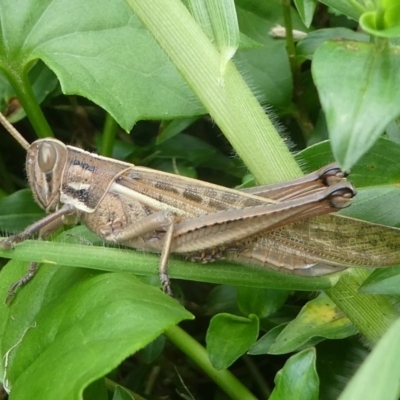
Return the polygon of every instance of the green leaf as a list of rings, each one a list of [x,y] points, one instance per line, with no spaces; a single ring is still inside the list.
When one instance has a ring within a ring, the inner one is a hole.
[[[295,0],[294,2],[301,18],[305,26],[308,27],[310,26],[313,18],[317,2],[317,0]]]
[[[108,400],[108,396],[107,391],[105,380],[104,378],[100,378],[91,383],[88,387],[86,387],[84,391],[83,398],[85,400]]]
[[[118,0],[114,2],[89,0],[83,3],[78,1],[51,1],[31,2],[24,0],[16,8],[14,2],[6,1],[0,11],[1,20],[5,21],[2,27],[2,43],[0,54],[0,67],[12,73],[18,73],[14,66],[18,66],[20,73],[39,57],[59,78],[63,92],[67,94],[79,94],[92,100],[107,110],[125,130],[130,130],[135,122],[140,119],[162,119],[166,114],[170,118],[178,116],[199,114],[205,112],[201,105],[171,62],[123,0]]]
[[[359,290],[359,291],[363,293],[380,294],[384,294],[396,296],[400,296],[400,267],[392,267],[394,268],[379,269],[375,270],[363,283]]]
[[[35,222],[44,217],[45,213],[34,201],[32,191],[27,189],[23,189],[11,195],[0,200],[0,232],[16,233],[21,231],[34,222]]]
[[[316,360],[315,349],[308,349],[292,356],[285,364],[282,370],[279,371],[275,378],[275,382],[276,386],[273,391],[269,399],[272,400],[284,400],[288,399],[305,400],[317,400],[319,391],[319,381],[316,369],[315,362]]]
[[[234,169],[233,160],[225,155],[221,153],[208,143],[198,138],[184,134],[180,134],[179,136],[175,136],[160,144],[156,149],[160,151],[163,155],[163,157],[169,157],[189,161],[196,166],[203,165],[209,165],[211,159],[213,162],[213,168],[218,169]]]
[[[240,37],[239,48],[242,49],[248,49],[259,48],[263,47],[263,44],[259,42],[252,39],[246,35],[240,32]]]
[[[369,188],[378,187],[383,188],[389,185],[397,185],[400,180],[400,144],[395,143],[385,138],[379,138],[372,148],[364,155],[350,171],[349,179],[355,184],[357,188]],[[303,165],[306,171],[311,171],[316,169],[325,164],[333,161],[333,156],[330,147],[330,141],[325,141],[309,147],[296,155],[296,159]]]
[[[384,138],[380,138],[374,145],[357,163],[352,169],[348,179],[353,182],[357,189],[357,194],[354,199],[351,207],[341,210],[340,214],[380,224],[391,226],[400,227],[400,210],[397,206],[400,200],[400,189],[398,185],[400,181],[400,145]],[[313,170],[333,159],[329,145],[329,142],[323,142],[316,145],[312,146],[301,152],[295,157],[305,166],[308,171]]]
[[[201,29],[190,16],[189,12],[179,0],[172,0],[167,4],[160,0],[149,2],[142,0],[127,0],[135,13],[152,33],[154,37],[183,75],[193,90],[197,94],[215,122],[226,136],[239,155],[259,181],[264,183],[273,181],[277,181],[299,175],[298,167],[290,156],[286,146],[250,89],[232,62],[228,62],[224,79],[224,85],[220,85],[220,57],[218,52]],[[274,175],[273,179],[267,177],[266,159],[269,165],[273,165]],[[277,155],[282,156],[283,168],[279,167],[280,161],[275,159]],[[243,154],[240,149],[247,149]]]
[[[337,339],[347,337],[356,334],[357,332],[352,323],[326,295],[322,293],[315,299],[308,302],[302,309],[298,316],[286,326],[269,349],[269,354],[282,354],[294,351],[305,344],[313,338],[324,338]]]
[[[350,18],[351,18],[357,21],[361,15],[365,10],[363,0],[355,0],[351,1],[347,0],[320,0],[321,3],[325,4],[335,10],[336,10]]]
[[[355,42],[336,41],[323,43],[316,52],[312,66],[313,74],[327,120],[333,153],[344,169],[349,169],[371,148],[389,123],[400,114],[400,93],[397,89],[400,85],[400,49],[396,48],[379,49],[373,45]]]
[[[206,0],[183,0],[183,2],[190,12],[194,19],[198,24],[206,35],[210,41],[214,41],[214,35],[213,28],[209,12],[207,8],[207,4]]]
[[[361,342],[359,336],[353,336],[347,339],[323,341],[316,346],[317,354],[317,369],[320,382],[320,391],[319,398],[326,400],[337,400],[339,396],[362,363],[370,351]]]
[[[353,30],[341,27],[335,28],[318,29],[317,31],[309,32],[305,38],[298,42],[296,49],[296,53],[298,56],[302,56],[311,60],[313,55],[319,46],[324,42],[328,40],[343,40],[343,39],[356,41],[363,42],[369,42],[370,40],[369,35],[362,33],[358,32],[354,32]]]
[[[339,398],[339,400],[351,400],[355,399],[372,400],[380,399],[385,400],[394,400],[398,398],[400,374],[400,320],[397,320],[389,329],[381,339],[362,365]]]
[[[272,105],[280,109],[287,109],[290,105],[292,94],[292,78],[284,41],[274,39],[269,33],[271,29],[278,25],[284,25],[281,4],[277,1],[240,0],[236,1],[239,24],[241,32],[258,42],[263,44],[263,47],[239,52],[235,55],[235,59],[241,67],[251,78],[251,85],[261,103]],[[293,28],[302,31],[306,30],[294,8],[291,13],[293,24]]]
[[[166,121],[163,125],[163,129],[157,137],[157,144],[160,144],[169,139],[177,135],[183,131],[187,128],[193,123],[198,120],[199,117],[194,117],[181,119],[177,119],[170,121]]]
[[[207,314],[212,316],[213,315],[220,313],[240,314],[237,303],[237,288],[232,286],[224,285],[217,285],[209,294],[206,300],[206,304]]]
[[[212,318],[206,335],[207,350],[211,362],[216,369],[221,370],[227,368],[248,350],[255,341],[257,337],[259,329],[259,319],[254,315],[249,316],[249,318],[240,317],[225,313],[219,314]]]
[[[216,46],[221,56],[220,67],[221,75],[224,75],[227,62],[233,57],[239,46],[240,39],[238,22],[236,12],[234,0],[227,0],[215,2],[214,0],[204,0],[207,6]]]
[[[32,85],[33,91],[38,102],[42,103],[47,96],[54,91],[58,84],[58,80],[54,73],[42,62],[38,60],[29,73],[29,79]],[[9,107],[9,102],[13,99],[17,98],[17,95],[9,82],[1,72],[0,75],[0,103],[1,109],[5,109]],[[26,113],[19,103],[16,110],[10,110],[11,114],[7,117],[12,124],[24,118]]]
[[[100,273],[90,270],[42,265],[34,280],[21,290],[10,306],[0,303],[0,343],[2,363],[1,376],[6,376],[6,382],[14,398],[39,398],[43,399],[58,398],[79,399],[85,387],[117,366],[120,362],[152,341],[166,329],[184,319],[192,316],[174,300],[155,288],[141,282],[131,274],[123,273]],[[0,298],[4,299],[10,284],[20,277],[26,269],[26,262],[12,261],[1,271],[0,288]]]
[[[268,289],[258,289],[242,287],[238,287],[238,306],[243,315],[255,314],[260,318],[267,317],[275,312],[284,304],[287,299],[288,295],[287,291]]]
[[[248,354],[255,355],[268,354],[271,346],[275,341],[276,339],[283,330],[287,324],[288,323],[284,323],[275,327],[270,330],[258,340],[252,346],[248,352]]]
[[[387,138],[392,141],[396,143],[396,144],[400,144],[400,126],[397,120],[394,120],[396,121],[392,121],[387,127],[386,130]]]
[[[400,198],[400,189],[396,184],[392,184],[385,187],[383,186],[374,188],[362,189],[358,191],[357,197],[352,207],[341,212],[341,215],[349,216],[354,218],[369,221],[378,224],[400,228],[400,212],[397,208]],[[395,245],[395,242],[391,244]]]
[[[121,386],[117,385],[115,389],[114,395],[112,400],[136,400],[136,397],[135,397],[127,390]]]
[[[154,340],[150,343],[144,348],[140,351],[141,356],[146,363],[149,364],[155,360],[162,352],[164,350],[165,342],[165,337],[164,335],[160,335]]]
[[[234,1],[230,0],[220,1],[216,2],[212,0],[184,0],[187,6],[196,21],[210,40],[214,43],[221,56],[220,65],[221,76],[223,76],[227,62],[233,57],[237,50],[242,39],[254,44],[255,42],[245,36],[240,34]]]
[[[400,4],[397,2],[388,1],[383,1],[377,6],[377,10],[365,12],[360,19],[360,25],[363,30],[373,35],[388,38],[395,38],[400,36]]]

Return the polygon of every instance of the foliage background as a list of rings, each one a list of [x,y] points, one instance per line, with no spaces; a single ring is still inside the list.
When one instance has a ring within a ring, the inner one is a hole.
[[[249,170],[260,184],[299,176],[298,162],[306,172],[335,159],[349,169],[360,194],[347,214],[384,225],[399,226],[399,178],[398,79],[399,53],[395,40],[399,36],[398,5],[390,0],[374,1],[248,1],[224,2],[223,25],[207,20],[207,12],[194,21],[180,2],[142,1],[43,1],[38,4],[1,0],[2,44],[0,51],[1,84],[1,107],[29,141],[52,134],[65,142],[136,164],[193,177],[232,187],[253,182]],[[182,305],[157,290],[157,256],[106,247],[81,226],[59,234],[53,242],[28,241],[2,256],[14,259],[1,270],[0,293],[4,298],[10,284],[23,275],[29,260],[46,261],[35,280],[22,290],[10,306],[0,306],[2,384],[11,390],[10,398],[79,398],[85,388],[84,399],[135,398],[276,398],[337,399],[358,366],[397,317],[398,267],[372,274],[366,271],[352,271],[336,276],[309,280],[232,265],[192,265],[176,258],[170,267]],[[4,133],[0,143],[0,222],[3,233],[17,232],[43,215],[25,188],[24,150]],[[380,365],[381,379],[364,362],[362,374],[349,385],[341,398],[396,398],[398,387],[398,324],[394,324],[368,361]],[[302,40],[273,38],[269,33],[277,24],[309,34]],[[190,11],[201,10],[202,2],[185,1]],[[363,290],[371,294],[359,294],[358,287],[368,277]],[[234,26],[236,12],[241,35]]]

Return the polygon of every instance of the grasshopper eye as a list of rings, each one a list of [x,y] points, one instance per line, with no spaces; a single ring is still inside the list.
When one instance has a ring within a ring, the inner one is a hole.
[[[57,152],[53,144],[49,143],[42,143],[39,149],[38,156],[38,164],[40,169],[45,173],[49,172],[53,170],[57,160]]]

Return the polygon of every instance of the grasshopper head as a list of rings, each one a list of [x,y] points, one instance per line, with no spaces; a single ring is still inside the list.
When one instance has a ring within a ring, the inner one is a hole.
[[[62,181],[63,171],[67,161],[67,146],[58,140],[49,138],[47,139],[41,139],[34,142],[30,145],[27,152],[26,167],[29,183],[34,195],[35,199],[41,207],[47,211],[52,211],[56,209],[60,200],[60,189]]]

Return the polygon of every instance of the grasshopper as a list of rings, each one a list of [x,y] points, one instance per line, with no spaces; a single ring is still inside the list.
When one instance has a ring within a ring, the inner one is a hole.
[[[171,295],[167,266],[170,253],[179,253],[187,256],[191,261],[206,262],[223,259],[261,266],[301,275],[323,275],[346,268],[348,264],[371,265],[371,255],[366,250],[362,256],[342,255],[342,249],[330,248],[331,234],[336,234],[342,248],[347,247],[346,240],[355,232],[348,229],[347,218],[340,223],[325,222],[329,228],[319,225],[314,217],[333,212],[349,206],[356,192],[352,184],[346,180],[346,174],[335,164],[330,164],[312,173],[291,181],[240,191],[111,159],[93,154],[51,138],[38,140],[28,145],[18,132],[20,143],[27,148],[26,168],[29,184],[38,203],[49,215],[34,223],[21,232],[2,241],[0,247],[7,249],[37,233],[43,238],[59,227],[67,217],[79,221],[104,240],[142,250],[161,253],[159,264],[159,272],[162,288]],[[28,274],[11,286],[8,299],[12,297],[16,289],[31,280],[37,269],[37,264],[32,262]],[[377,244],[379,256],[372,260],[373,265],[379,265],[384,248]],[[0,121],[10,131],[15,130],[1,114]],[[373,228],[381,226],[363,223],[376,235],[381,234]],[[310,237],[319,238],[315,244],[309,242]]]

